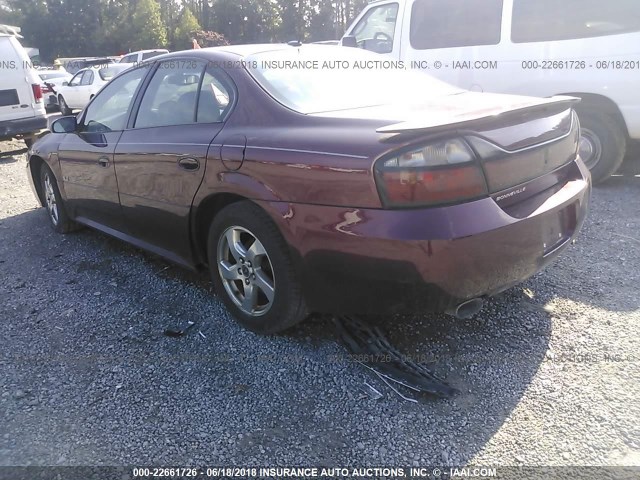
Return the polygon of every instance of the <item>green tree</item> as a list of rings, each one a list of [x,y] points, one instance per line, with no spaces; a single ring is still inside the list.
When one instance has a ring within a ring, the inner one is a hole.
[[[184,7],[177,26],[174,33],[172,46],[174,49],[181,50],[191,48],[193,38],[195,33],[201,30],[201,27],[196,18],[188,7]]]
[[[167,45],[167,36],[166,27],[163,22],[161,17],[159,4],[154,0],[138,0],[132,15],[130,24],[132,28],[132,34],[131,43],[129,49],[131,51],[164,47]]]

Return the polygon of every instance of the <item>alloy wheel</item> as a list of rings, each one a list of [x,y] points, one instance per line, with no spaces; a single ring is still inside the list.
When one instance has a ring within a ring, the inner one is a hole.
[[[47,209],[50,217],[54,225],[57,226],[59,221],[59,215],[55,192],[53,186],[51,178],[49,173],[44,173],[44,183],[45,197]]]
[[[272,306],[275,295],[275,276],[270,258],[263,245],[255,235],[244,227],[233,226],[226,229],[218,240],[217,257],[218,271],[226,292],[238,308],[248,315],[256,317],[266,314]]]

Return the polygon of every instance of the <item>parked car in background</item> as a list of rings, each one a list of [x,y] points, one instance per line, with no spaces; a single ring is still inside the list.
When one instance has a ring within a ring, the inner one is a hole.
[[[58,89],[62,86],[64,82],[68,82],[72,79],[72,75],[64,71],[60,71],[55,69],[38,69],[37,71],[38,75],[42,81],[41,87],[43,92],[45,109],[49,112],[58,108]]]
[[[447,82],[470,90],[532,95],[544,97],[561,94],[579,97],[583,100],[576,108],[582,125],[580,153],[596,182],[605,180],[618,168],[624,157],[627,141],[640,138],[640,91],[637,87],[640,71],[640,2],[636,0],[567,0],[560,2],[548,0],[380,0],[368,5],[350,26],[342,40],[342,45],[355,46],[387,55],[395,59],[404,61],[409,68],[419,68]]]
[[[436,310],[467,318],[479,310],[485,298],[525,280],[555,259],[578,233],[587,212],[590,189],[590,174],[578,156],[579,128],[572,97],[540,98],[466,92],[420,73],[394,70],[281,68],[285,64],[333,61],[367,64],[380,58],[374,53],[332,46],[243,45],[175,52],[122,73],[102,89],[79,117],[63,117],[52,124],[53,133],[36,142],[29,157],[29,173],[53,228],[62,234],[84,224],[156,253],[192,269],[208,267],[219,296],[242,325],[260,333],[278,332],[302,320],[310,312],[391,312]]]
[[[22,138],[29,146],[37,135],[47,127],[47,122],[41,83],[42,81],[33,67],[27,54],[15,36],[10,34],[0,34],[0,141],[15,138]]]
[[[73,110],[83,109],[100,89],[119,73],[130,67],[129,65],[112,64],[101,68],[88,68],[78,71],[68,82],[64,81],[58,89],[58,103],[60,110],[63,115],[70,115]]]
[[[134,52],[127,54],[120,59],[119,63],[139,63],[154,57],[162,54],[169,53],[169,50],[163,49],[154,49],[150,50],[142,50]]]

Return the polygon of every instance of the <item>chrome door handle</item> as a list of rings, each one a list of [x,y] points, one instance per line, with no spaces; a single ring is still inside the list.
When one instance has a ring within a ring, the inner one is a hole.
[[[98,159],[98,163],[101,167],[105,167],[105,168],[109,166],[109,159],[105,157],[101,157],[103,158]]]

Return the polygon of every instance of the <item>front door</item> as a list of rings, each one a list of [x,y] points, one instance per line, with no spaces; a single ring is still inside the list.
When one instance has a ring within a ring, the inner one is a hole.
[[[123,229],[114,161],[114,153],[127,121],[131,103],[145,73],[146,69],[137,69],[119,77],[109,84],[96,98],[80,119],[77,131],[66,135],[60,143],[58,154],[67,201],[72,215],[86,222],[118,230]]]
[[[190,263],[191,248],[189,230],[189,217],[193,200],[204,176],[207,158],[211,143],[220,131],[232,102],[233,91],[228,79],[213,67],[206,68],[205,62],[191,60],[159,62],[142,98],[133,127],[124,132],[116,150],[115,159],[122,208],[127,226],[132,235],[146,243],[148,248],[182,263]]]

